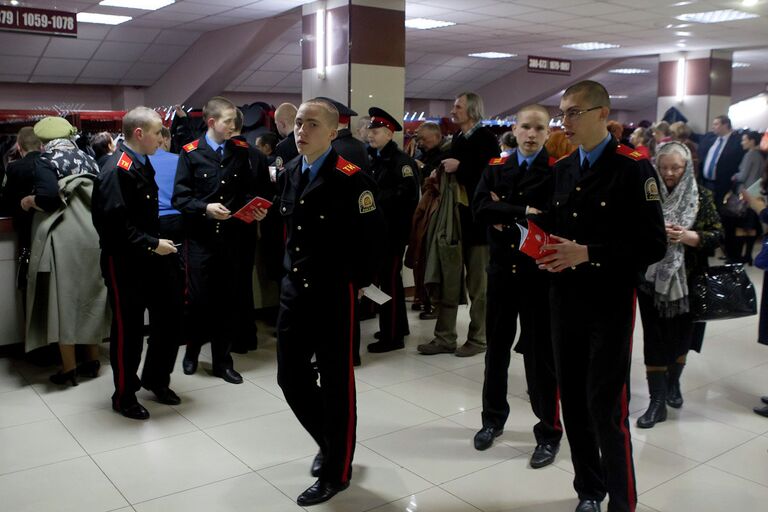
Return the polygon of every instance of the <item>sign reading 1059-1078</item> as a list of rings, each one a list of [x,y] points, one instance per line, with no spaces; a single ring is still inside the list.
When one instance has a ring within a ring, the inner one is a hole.
[[[47,35],[77,37],[77,22],[75,13],[61,11],[9,6],[0,6],[0,30],[39,33]]]

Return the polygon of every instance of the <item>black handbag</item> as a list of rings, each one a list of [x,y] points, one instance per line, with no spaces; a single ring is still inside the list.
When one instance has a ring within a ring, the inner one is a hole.
[[[742,264],[731,264],[707,268],[700,274],[692,276],[689,290],[690,298],[690,309],[695,322],[730,319],[753,315],[757,314],[757,300],[754,287],[746,273]]]
[[[750,206],[741,197],[741,195],[733,192],[728,192],[724,198],[722,207],[720,211],[721,216],[736,219],[741,219],[745,217]]]

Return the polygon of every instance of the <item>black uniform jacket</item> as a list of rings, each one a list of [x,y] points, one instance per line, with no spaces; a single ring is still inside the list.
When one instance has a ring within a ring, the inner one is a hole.
[[[296,289],[311,291],[328,284],[342,284],[352,282],[358,289],[370,284],[378,267],[382,241],[385,229],[382,213],[375,200],[376,186],[372,179],[353,164],[339,157],[332,149],[321,166],[315,179],[305,187],[301,194],[297,194],[301,178],[302,158],[294,159],[278,177],[278,212],[285,221],[285,250],[284,266],[288,277]]]
[[[32,218],[35,210],[23,211],[20,202],[25,197],[34,193],[34,175],[37,159],[40,155],[40,151],[34,151],[26,154],[23,158],[9,163],[6,172],[6,182],[2,194],[2,214],[12,216],[15,230],[18,236],[19,245],[24,248],[29,248],[31,244],[31,236]]]
[[[567,279],[569,275],[587,275],[594,280],[635,285],[647,266],[662,259],[666,252],[667,240],[656,174],[649,162],[641,154],[611,139],[598,159],[582,177],[580,169],[580,152],[576,151],[558,161],[554,167],[555,181],[553,200],[547,220],[542,222],[542,227],[550,233],[588,246],[589,260],[573,269],[566,269],[558,275],[558,279]]]
[[[338,130],[337,137],[332,142],[332,146],[335,151],[345,159],[359,167],[364,171],[367,171],[369,167],[369,159],[366,144],[359,140],[353,137],[349,128]]]
[[[263,180],[264,172],[254,167],[249,144],[239,138],[234,138],[227,141],[224,147],[223,157],[221,161],[215,152],[207,143],[204,136],[184,146],[180,155],[176,173],[172,203],[185,217],[185,226],[191,237],[207,236],[219,232],[220,225],[232,225],[242,222],[236,219],[220,221],[206,217],[206,208],[209,203],[221,203],[234,213],[259,194],[259,180]]]
[[[286,137],[279,142],[275,148],[273,155],[275,158],[274,163],[277,168],[280,169],[284,167],[292,160],[298,156],[298,151],[293,130]]]
[[[516,224],[520,224],[527,228],[526,213],[526,205],[543,211],[549,209],[552,198],[554,180],[550,158],[543,147],[532,163],[531,167],[523,171],[518,162],[518,156],[516,152],[507,157],[492,159],[484,171],[477,186],[473,202],[473,208],[476,222],[488,225],[488,239],[490,246],[490,271],[494,270],[542,272],[537,267],[533,258],[519,251],[520,231]],[[501,199],[497,203],[491,197],[492,191]],[[503,226],[501,232],[493,226],[499,224]]]
[[[377,203],[383,211],[388,226],[388,240],[391,245],[404,247],[408,243],[412,218],[419,199],[419,187],[416,175],[417,169],[415,161],[405,153],[399,149],[394,141],[390,141],[381,149],[380,154],[373,148],[367,149],[372,158],[370,172],[378,187]]]
[[[105,254],[127,256],[150,255],[159,244],[158,188],[155,181],[155,172],[148,157],[145,165],[127,153],[122,144],[107,162],[97,178],[92,197],[92,216],[95,227],[99,235],[101,249]]]

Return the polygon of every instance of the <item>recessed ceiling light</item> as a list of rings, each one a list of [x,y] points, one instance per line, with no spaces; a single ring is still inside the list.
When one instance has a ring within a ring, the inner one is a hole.
[[[750,63],[742,62],[733,62],[732,64],[732,68],[747,68],[751,66],[751,64]]]
[[[693,13],[687,13],[676,16],[676,19],[684,21],[689,21],[708,24],[749,19],[759,17],[759,15],[731,9],[727,9],[725,10],[721,10]]]
[[[667,24],[665,28],[670,29],[678,29],[687,28],[691,26],[691,24]]]
[[[743,0],[742,5],[746,7],[751,7],[757,5],[758,1],[759,0]]]
[[[695,3],[695,1],[681,1],[670,5],[673,7],[678,7],[688,5]]]
[[[678,47],[682,48],[686,47],[686,44],[683,42],[679,42],[675,45]]]
[[[98,5],[105,6],[137,9],[148,10],[157,10],[161,8],[175,3],[175,0],[101,0]]]
[[[11,0],[11,5],[15,6],[19,5],[19,1],[17,0]]]
[[[588,51],[606,49],[615,48],[619,48],[621,45],[607,43],[597,42],[585,42],[581,43],[576,43],[565,45],[562,47],[583,51]]]
[[[629,97],[626,95],[609,95],[609,98],[612,99],[626,99]]]
[[[681,31],[677,31],[673,33],[679,37],[687,37],[691,36],[692,33],[691,32]]]
[[[130,16],[121,16],[101,14],[82,12],[78,12],[76,18],[78,22],[85,23],[91,23],[113,25],[121,24],[132,19]]]
[[[496,52],[481,52],[479,53],[472,53],[467,56],[474,57],[484,58],[491,59],[495,59],[515,57],[518,55],[516,54]]]
[[[410,28],[420,29],[422,30],[439,28],[456,25],[454,22],[444,21],[422,18],[413,18],[405,20],[405,27]]]
[[[651,71],[647,69],[635,68],[617,68],[609,70],[610,73],[619,74],[625,74],[629,75],[636,74],[647,74]]]

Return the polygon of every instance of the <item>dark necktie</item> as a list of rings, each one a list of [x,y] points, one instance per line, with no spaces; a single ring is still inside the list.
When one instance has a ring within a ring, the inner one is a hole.
[[[589,171],[590,167],[589,159],[586,156],[583,161],[580,169],[582,178],[588,171]]]
[[[524,172],[528,169],[528,162],[529,161],[525,160],[520,164],[520,169],[523,173]]]
[[[223,146],[224,145],[220,146],[216,149],[216,152],[220,160],[223,160]]]
[[[300,180],[297,188],[296,197],[300,197],[305,189],[309,182],[310,169],[306,169],[301,172]]]

